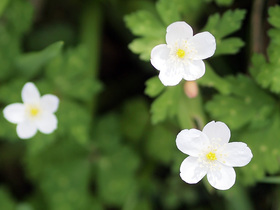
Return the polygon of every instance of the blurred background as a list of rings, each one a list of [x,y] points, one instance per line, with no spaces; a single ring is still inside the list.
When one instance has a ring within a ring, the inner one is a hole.
[[[49,136],[38,132],[32,139],[22,140],[17,137],[15,125],[10,123],[0,116],[0,210],[112,210],[193,209],[197,210],[210,209],[248,210],[253,209],[280,210],[279,164],[280,144],[279,123],[279,93],[277,72],[269,79],[262,81],[269,74],[260,74],[270,68],[276,71],[280,68],[278,52],[270,43],[276,48],[280,42],[280,10],[276,5],[280,2],[275,0],[173,0],[82,0],[0,0],[0,104],[2,109],[10,103],[21,102],[21,89],[26,82],[33,81],[42,95],[49,93],[57,95],[61,100],[57,114],[59,128]],[[243,169],[236,168],[237,178],[236,184],[229,191],[219,191],[212,188],[205,179],[195,185],[186,184],[179,176],[179,166],[186,156],[177,149],[175,143],[176,136],[180,130],[194,128],[202,129],[210,120],[222,120],[232,128],[232,141],[245,141],[252,149],[255,160]],[[157,78],[158,73],[149,62],[149,54],[153,46],[165,42],[165,31],[167,26],[175,20],[184,20],[192,26],[195,33],[206,30],[214,34],[217,40],[216,56],[208,60],[205,78],[198,81],[199,91],[193,99],[187,96],[183,81],[176,87],[163,87]],[[232,116],[227,110],[240,114]],[[276,8],[269,13],[271,6]]]

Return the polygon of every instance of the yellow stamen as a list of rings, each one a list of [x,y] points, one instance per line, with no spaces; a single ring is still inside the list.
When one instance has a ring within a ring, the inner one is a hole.
[[[32,117],[34,117],[38,115],[39,111],[39,109],[35,107],[33,107],[30,109],[30,113]]]
[[[185,54],[185,51],[181,49],[178,49],[176,54],[178,54],[176,55],[180,58],[184,58]]]
[[[209,152],[206,156],[208,160],[214,161],[212,160],[217,160],[216,155],[215,153]]]

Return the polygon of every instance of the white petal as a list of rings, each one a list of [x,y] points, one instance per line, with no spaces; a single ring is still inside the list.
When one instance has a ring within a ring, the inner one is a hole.
[[[182,179],[183,180],[188,183],[190,184],[194,184],[200,181],[207,173],[208,169],[205,167],[201,167],[201,165],[198,161],[198,158],[189,156],[183,161],[180,167],[180,175]]]
[[[174,45],[175,43],[176,42],[180,40],[187,40],[193,36],[193,31],[191,27],[186,22],[182,21],[178,21],[171,24],[167,27],[166,42],[169,45]]]
[[[165,44],[161,44],[154,47],[151,52],[151,64],[158,70],[165,70],[167,68],[166,63],[167,59],[168,60],[170,52],[170,49],[166,47],[168,46]]]
[[[47,110],[47,111],[52,113],[57,111],[59,104],[59,100],[57,96],[51,94],[47,94],[43,96],[42,95],[41,102],[41,106],[43,110]]]
[[[234,185],[236,177],[236,174],[233,168],[228,166],[225,166],[217,162],[218,166],[214,169],[210,170],[207,174],[207,178],[210,184],[215,188],[221,190],[226,190],[230,188]]]
[[[33,83],[29,82],[25,84],[22,90],[22,93],[21,94],[23,102],[26,103],[30,104],[39,102],[40,98],[40,94],[37,88]]]
[[[182,75],[176,72],[172,69],[168,70],[164,70],[160,71],[159,76],[159,78],[163,84],[163,85],[168,86],[174,86],[178,84],[179,84],[182,79]]]
[[[36,123],[37,126],[39,131],[43,133],[48,134],[52,133],[57,127],[57,119],[55,115],[51,113],[43,113],[40,117]]]
[[[251,160],[253,156],[251,151],[249,147],[246,146],[248,145],[242,142],[233,142],[231,143],[225,144],[223,147],[219,148],[217,152],[218,154],[222,154],[222,155],[220,159],[218,155],[218,160],[224,164],[229,166],[236,167],[241,167],[247,165]]]
[[[25,106],[23,104],[19,103],[13,103],[15,104],[11,104],[5,107],[3,111],[4,116],[9,122],[14,123],[19,123],[23,121],[24,121],[25,117]]]
[[[206,135],[200,131],[196,129],[189,129],[191,130],[186,129],[184,130],[182,130],[177,136],[176,140],[176,144],[179,150],[186,154],[187,154],[191,156],[197,157],[201,150],[209,145],[209,141]]]
[[[188,66],[187,64],[186,67],[183,73],[183,78],[188,81],[192,81],[198,79],[204,75],[205,73],[205,65],[203,61],[201,60],[193,60],[188,62]]]
[[[29,121],[25,121],[20,123],[17,125],[16,131],[17,129],[17,133],[19,137],[19,138],[23,139],[27,139],[32,137],[36,134],[37,130],[36,126],[33,122]]]
[[[218,122],[212,121],[205,125],[205,126],[202,131],[202,132],[206,134],[211,142],[212,143],[216,143],[222,146],[224,144],[229,142],[230,136],[230,131],[228,127],[225,123],[221,122]]]
[[[216,43],[215,38],[211,33],[207,32],[203,32],[197,34],[191,38],[190,38],[188,43],[196,50],[196,52],[193,58],[196,60],[207,59],[205,58],[211,57],[214,53],[216,49]]]

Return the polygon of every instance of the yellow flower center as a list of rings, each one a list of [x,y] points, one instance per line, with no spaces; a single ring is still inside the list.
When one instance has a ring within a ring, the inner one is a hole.
[[[184,58],[186,53],[185,52],[185,51],[179,48],[176,53],[179,58]]]
[[[39,112],[39,109],[35,107],[32,107],[30,110],[30,115],[33,117],[37,116]]]
[[[212,160],[217,160],[216,155],[215,153],[209,152],[206,156],[208,160],[214,161]]]

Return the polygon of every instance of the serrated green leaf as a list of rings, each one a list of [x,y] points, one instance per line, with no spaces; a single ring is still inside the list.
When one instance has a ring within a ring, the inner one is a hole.
[[[240,180],[247,184],[253,184],[257,181],[259,181],[263,179],[266,173],[273,174],[279,172],[280,166],[278,158],[280,153],[279,146],[279,142],[276,140],[280,138],[279,129],[280,123],[279,121],[280,117],[278,111],[272,116],[270,118],[269,123],[262,127],[257,129],[248,129],[240,134],[238,138],[247,143],[251,149],[253,154],[253,157],[250,163],[246,166],[239,169],[241,173],[242,178]]]
[[[236,78],[228,78],[228,80],[236,87],[231,90],[232,95],[216,95],[211,101],[207,103],[206,107],[207,111],[211,113],[212,117],[217,120],[220,120],[228,124],[231,129],[236,129],[240,128],[249,123],[254,127],[261,126],[268,121],[269,117],[275,109],[275,102],[273,98],[268,95],[260,88],[250,79],[241,75]]]
[[[265,88],[269,88],[272,92],[276,93],[280,93],[280,67],[279,69],[280,63],[279,57],[280,49],[280,24],[278,24],[279,17],[280,11],[279,6],[269,8],[269,13],[270,15],[269,20],[276,28],[269,29],[268,33],[270,38],[270,43],[267,51],[268,57],[268,61],[261,55],[253,55],[252,60],[253,65],[250,69],[251,74],[253,75],[256,80],[261,86]]]
[[[160,37],[165,35],[165,28],[161,22],[157,19],[155,15],[154,15],[150,12],[145,10],[141,10],[136,12],[129,15],[126,15],[124,19],[127,27],[129,28],[134,35],[138,36],[155,37],[155,38]]]
[[[240,48],[244,46],[244,42],[239,38],[226,38],[228,39],[224,39],[219,42],[217,42],[217,48],[215,52],[215,56],[217,56],[221,54],[225,55],[225,54],[229,55],[230,54],[235,54],[239,52]]]
[[[65,96],[70,98],[87,102],[92,100],[92,96],[98,93],[101,89],[101,83],[97,80],[93,78],[93,73],[91,69],[89,69],[87,64],[90,58],[87,49],[81,45],[76,48],[68,50],[64,55],[58,56],[50,62],[47,68],[46,72],[48,79],[52,82],[55,89]]]
[[[155,97],[159,95],[165,88],[165,87],[161,82],[158,77],[159,76],[154,76],[156,77],[153,77],[147,80],[145,84],[146,84],[145,93],[147,95],[151,97]]]
[[[270,8],[269,7],[268,14],[269,12],[269,16],[268,20],[271,25],[277,28],[280,28],[280,6],[278,5],[275,6]]]
[[[150,57],[151,51],[155,46],[159,44],[164,43],[164,36],[159,37],[157,38],[145,37],[141,38],[137,38],[132,41],[129,45],[129,49],[134,53],[136,54],[140,54],[140,59],[146,61],[150,60]]]
[[[33,52],[24,54],[20,56],[15,60],[16,64],[15,64],[18,69],[20,74],[25,76],[28,78],[34,77],[36,74],[40,73],[40,70],[42,70],[42,67],[49,62],[54,58],[60,53],[62,49],[63,43],[62,41],[59,41],[38,52]]]
[[[227,36],[240,29],[242,24],[242,22],[245,17],[246,11],[244,10],[237,9],[233,11],[231,10],[226,11],[221,17],[219,14],[215,14],[209,17],[208,21],[205,27],[204,28],[205,31],[209,31],[214,35],[217,40],[219,40]]]

